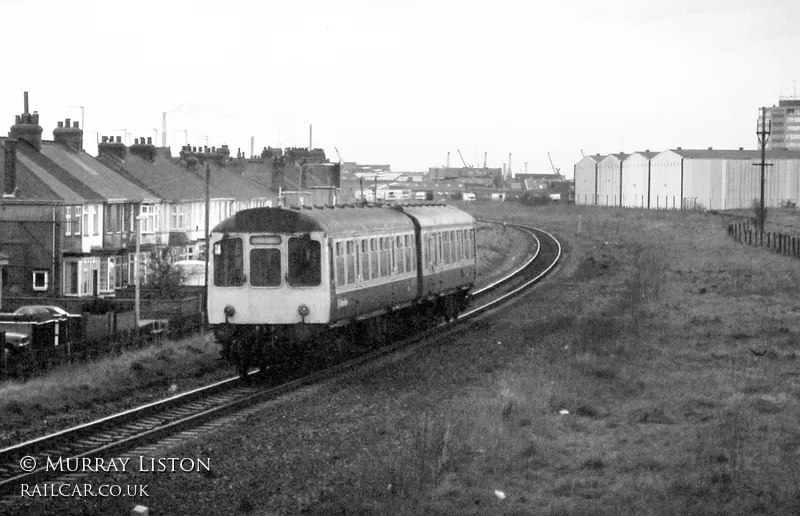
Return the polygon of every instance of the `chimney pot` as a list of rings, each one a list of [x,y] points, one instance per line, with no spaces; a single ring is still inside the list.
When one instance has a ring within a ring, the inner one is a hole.
[[[71,127],[70,120],[70,118],[66,118],[65,121],[64,126],[68,128]]]
[[[745,149],[743,147],[739,147],[740,152],[741,151]]]
[[[122,143],[122,137],[120,136],[116,136],[116,143]]]
[[[148,145],[152,145],[152,137],[147,137],[147,143]]]
[[[63,128],[63,123],[62,121],[58,121],[57,123],[57,127],[59,128]]]
[[[79,128],[79,123],[78,121],[74,121],[73,124],[73,128]]]
[[[213,153],[216,152],[216,147],[212,146],[211,148],[211,152]]]
[[[26,90],[24,93],[24,113],[27,114],[28,114],[29,104],[29,100],[28,93]]]
[[[139,138],[135,138],[134,140],[134,144],[137,145],[139,144]]]
[[[713,148],[709,146],[708,149],[709,150],[713,150]]]

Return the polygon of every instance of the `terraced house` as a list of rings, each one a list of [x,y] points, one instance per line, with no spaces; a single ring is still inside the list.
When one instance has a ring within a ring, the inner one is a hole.
[[[38,113],[29,113],[26,92],[23,113],[17,116],[8,136],[0,139],[4,158],[2,162],[3,192],[0,201],[0,250],[7,258],[8,263],[3,269],[4,299],[8,302],[34,300],[38,298],[69,297],[79,298],[113,293],[115,289],[126,284],[135,246],[137,215],[142,215],[143,233],[157,224],[160,199],[150,191],[124,178],[81,149],[82,131],[77,122],[70,124],[69,118],[53,130],[53,141],[43,140]]]
[[[199,259],[204,251],[205,240],[206,164],[209,164],[209,226],[213,227],[238,210],[252,207],[269,206],[276,202],[276,195],[267,187],[245,179],[227,170],[226,164],[228,156],[227,146],[188,156],[184,148],[178,161],[173,159],[168,148],[158,148],[153,145],[151,138],[137,138],[129,148],[110,137],[104,137],[98,147],[98,160],[124,178],[152,192],[160,199],[160,203],[152,208],[158,216],[153,225],[143,230],[142,245],[145,250],[152,246],[174,248],[181,259]]]
[[[177,158],[172,158],[169,148],[155,148],[150,138],[138,138],[128,147],[117,138],[105,137],[98,147],[98,157],[92,157],[82,150],[82,128],[68,119],[53,130],[53,141],[43,140],[38,113],[29,113],[27,93],[23,114],[18,115],[6,138],[1,138],[3,193],[0,203],[0,252],[7,263],[1,269],[0,284],[9,306],[32,302],[40,298],[79,298],[114,295],[115,290],[134,283],[134,263],[138,229],[143,281],[147,280],[146,260],[151,249],[172,247],[180,259],[200,259],[204,250],[206,230],[206,193],[208,189],[209,223],[211,228],[240,209],[277,205],[279,195],[268,186],[272,177],[272,163],[261,160],[230,159],[227,146],[212,149],[184,147]]]

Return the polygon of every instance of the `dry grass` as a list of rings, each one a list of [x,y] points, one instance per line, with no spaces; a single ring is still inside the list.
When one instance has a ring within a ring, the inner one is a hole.
[[[220,364],[218,347],[209,334],[206,339],[196,336],[175,342],[168,341],[160,345],[124,352],[118,356],[108,357],[89,363],[66,364],[55,369],[46,376],[34,378],[26,382],[11,381],[0,383],[0,412],[6,415],[0,419],[0,445],[13,443],[33,434],[53,431],[81,420],[93,417],[97,412],[110,413],[123,404],[140,402],[144,399],[161,397],[188,389],[208,380],[208,375],[226,373],[224,364]]]
[[[158,508],[166,513],[214,508],[216,513],[259,511],[271,514],[631,514],[800,514],[800,349],[797,261],[728,240],[723,218],[702,214],[566,207],[529,208],[512,204],[473,203],[467,208],[479,215],[528,223],[555,231],[565,242],[568,254],[554,277],[524,301],[487,320],[474,323],[461,334],[403,364],[343,384],[318,397],[250,418],[246,423],[171,451],[170,455],[213,455],[216,480],[191,477],[149,478]],[[98,514],[127,508],[118,500],[90,501]]]

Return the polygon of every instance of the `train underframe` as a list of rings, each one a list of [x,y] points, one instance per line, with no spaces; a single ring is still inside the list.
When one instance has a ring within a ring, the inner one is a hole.
[[[278,377],[284,372],[306,369],[311,370],[332,365],[337,362],[386,345],[396,338],[433,327],[444,320],[453,320],[468,307],[468,290],[465,289],[422,301],[405,308],[383,312],[373,317],[350,321],[345,324],[334,326],[315,324],[271,325],[247,325],[223,324],[214,327],[215,338],[222,347],[221,355],[234,364],[240,377],[247,379],[251,367],[258,367],[263,378]]]

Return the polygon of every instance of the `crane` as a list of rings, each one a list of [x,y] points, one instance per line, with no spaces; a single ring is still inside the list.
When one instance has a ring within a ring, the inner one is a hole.
[[[460,150],[459,148],[458,151],[458,152],[464,166],[464,168],[470,168],[466,163]]]
[[[548,158],[550,162],[552,168],[555,175],[559,175],[560,171],[560,168],[555,168],[553,164],[552,159],[550,156],[550,154],[548,151]]]

